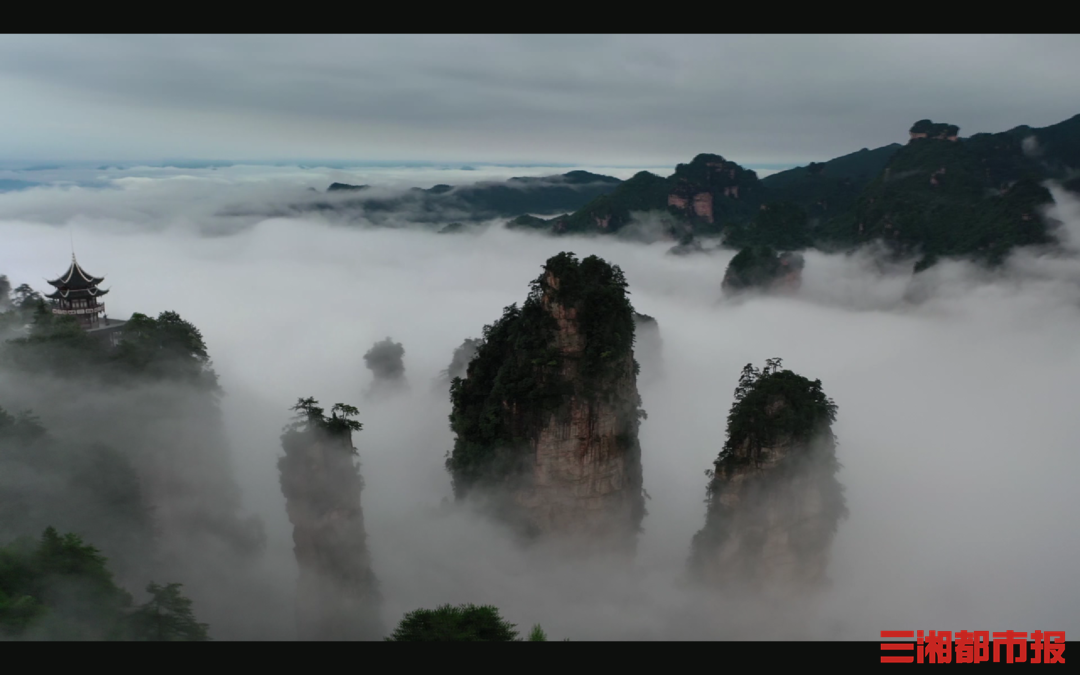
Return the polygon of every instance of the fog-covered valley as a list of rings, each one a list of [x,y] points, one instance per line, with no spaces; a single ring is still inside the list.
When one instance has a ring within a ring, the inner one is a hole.
[[[40,187],[0,195],[0,273],[40,290],[69,264],[72,242],[82,267],[106,278],[109,317],[174,311],[201,330],[223,390],[220,406],[229,456],[201,463],[189,480],[213,482],[231,471],[240,489],[238,513],[262,519],[266,548],[250,558],[188,547],[190,578],[179,578],[214,639],[295,639],[293,607],[297,570],[277,469],[281,432],[298,397],[356,405],[364,429],[353,435],[365,484],[362,503],[375,574],[381,582],[383,623],[392,628],[408,610],[446,603],[492,603],[521,628],[539,622],[553,639],[875,639],[882,629],[1078,630],[1077,591],[1068,583],[1080,540],[1063,522],[1080,504],[1072,485],[1080,465],[1075,449],[1080,430],[1072,393],[1080,372],[1080,256],[1080,208],[1072,195],[1055,189],[1061,251],[1019,250],[996,273],[946,260],[912,284],[911,264],[883,264],[871,249],[844,256],[807,251],[801,286],[795,294],[725,298],[719,288],[734,250],[669,256],[670,240],[646,244],[612,237],[560,237],[508,230],[497,220],[471,234],[440,235],[400,217],[400,227],[368,227],[320,218],[224,217],[222,210],[308,187],[303,181],[240,172],[224,183],[205,170],[160,177],[148,173],[108,181],[108,187]],[[634,309],[657,319],[663,348],[658,378],[642,379],[641,455],[647,512],[634,563],[569,560],[542,549],[523,549],[492,519],[455,504],[444,456],[453,446],[448,391],[436,381],[459,345],[499,318],[504,306],[523,301],[546,259],[562,251],[598,256],[624,270]],[[705,472],[723,446],[732,393],[743,365],[774,357],[822,386],[840,408],[834,428],[850,516],[841,523],[833,546],[829,590],[803,596],[718,595],[686,583],[684,575],[691,538],[704,524]],[[81,406],[56,399],[64,384],[0,371],[0,406],[10,411],[32,408],[47,426],[75,434],[68,417]],[[365,398],[372,379],[363,355],[386,336],[403,345],[406,389],[392,396]],[[437,180],[417,169],[415,174],[383,174],[383,184],[426,185]],[[242,584],[196,573],[202,563],[237,568]],[[116,394],[144,404],[139,415],[159,415],[142,389]],[[98,418],[85,431],[106,437],[124,422]],[[171,461],[183,466],[186,449],[179,439]]]

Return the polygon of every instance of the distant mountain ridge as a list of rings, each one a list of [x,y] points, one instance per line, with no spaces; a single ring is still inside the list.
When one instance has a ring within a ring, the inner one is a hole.
[[[441,184],[428,188],[412,188],[399,194],[377,193],[370,185],[353,185],[335,182],[328,187],[326,194],[334,196],[332,200],[317,200],[291,205],[288,210],[298,212],[313,211],[330,212],[345,216],[356,215],[377,223],[394,217],[401,212],[407,212],[410,221],[433,223],[447,226],[457,224],[456,228],[443,228],[446,233],[465,231],[461,226],[462,221],[476,222],[526,213],[553,214],[577,209],[614,190],[624,181],[615,177],[578,170],[563,174],[535,177],[513,177],[505,181],[484,181],[458,186]]]
[[[327,192],[344,191],[357,191],[367,189],[371,186],[365,185],[353,185],[335,182],[327,188]]]
[[[511,221],[510,226],[549,230],[556,234],[612,234],[629,225],[635,212],[654,212],[665,222],[667,235],[687,248],[695,236],[722,236],[729,247],[766,246],[783,251],[815,247],[827,250],[848,250],[871,241],[882,241],[894,254],[921,256],[915,270],[928,268],[941,256],[966,257],[997,265],[1016,246],[1050,244],[1053,240],[1038,212],[1053,199],[1042,183],[1053,178],[1076,190],[1080,165],[1080,115],[1044,128],[1018,127],[1005,132],[960,138],[958,126],[919,119],[909,130],[909,142],[868,149],[759,178],[755,172],[716,154],[700,154],[666,178],[643,171],[577,210],[547,220],[526,214]]]
[[[901,144],[892,144],[872,151],[866,149],[822,163],[787,170],[759,179],[756,172],[715,154],[700,154],[687,164],[679,164],[673,174],[667,178],[645,171],[640,172],[607,195],[588,204],[578,211],[547,220],[524,216],[511,221],[511,226],[549,228],[556,233],[613,233],[629,223],[633,212],[666,212],[676,219],[668,233],[677,238],[687,234],[716,235],[729,225],[750,224],[763,204],[789,201],[818,216],[847,208],[883,168]]]

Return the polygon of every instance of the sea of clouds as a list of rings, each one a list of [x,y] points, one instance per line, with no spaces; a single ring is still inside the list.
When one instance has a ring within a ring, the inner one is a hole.
[[[1080,630],[1080,590],[1071,582],[1080,541],[1068,518],[1080,508],[1080,422],[1074,396],[1080,376],[1080,204],[1057,190],[1058,206],[1046,215],[1060,227],[1060,251],[1020,251],[995,275],[961,263],[944,263],[913,284],[908,265],[881,265],[868,250],[852,255],[807,254],[802,288],[794,296],[723,299],[719,288],[731,251],[680,257],[665,254],[672,242],[641,244],[610,238],[558,238],[506,230],[499,221],[473,234],[438,235],[424,229],[347,226],[320,218],[221,217],[229,208],[265,204],[334,181],[404,187],[477,180],[477,172],[455,170],[453,176],[428,168],[353,171],[239,168],[102,175],[103,187],[50,186],[0,194],[0,272],[40,290],[69,264],[71,240],[86,271],[106,277],[108,315],[115,318],[173,310],[201,329],[225,391],[222,406],[246,510],[263,518],[269,539],[263,574],[288,618],[297,569],[276,466],[280,432],[299,396],[358,405],[364,429],[354,436],[366,485],[363,506],[376,573],[381,580],[386,624],[392,627],[406,611],[448,602],[492,603],[523,629],[539,622],[554,639],[876,639],[880,630]],[[452,446],[448,394],[434,382],[464,338],[476,337],[511,303],[522,301],[545,260],[560,251],[598,255],[624,269],[636,310],[657,318],[663,342],[663,378],[640,385],[645,410],[641,439],[648,513],[634,565],[568,562],[518,550],[498,525],[454,506],[443,456]],[[705,474],[725,440],[725,420],[740,369],[773,356],[800,375],[819,380],[840,408],[835,429],[850,517],[841,524],[834,544],[830,590],[812,598],[747,598],[714,595],[681,583],[691,537],[704,523]],[[408,391],[383,401],[363,401],[371,379],[362,355],[387,336],[403,344]],[[289,620],[251,635],[241,599],[215,611],[214,637],[291,639]],[[489,170],[484,179],[566,171],[537,168]]]

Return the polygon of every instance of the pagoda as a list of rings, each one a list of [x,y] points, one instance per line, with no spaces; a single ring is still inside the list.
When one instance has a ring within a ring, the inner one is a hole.
[[[71,264],[68,270],[58,278],[47,282],[56,289],[45,297],[53,301],[52,314],[57,315],[74,316],[86,330],[98,328],[101,323],[100,317],[105,313],[105,305],[98,299],[110,291],[98,289],[98,285],[104,281],[104,277],[95,277],[85,272],[78,263],[73,252]]]

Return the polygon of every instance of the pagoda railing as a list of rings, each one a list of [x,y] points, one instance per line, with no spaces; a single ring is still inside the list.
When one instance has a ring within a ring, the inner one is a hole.
[[[92,307],[68,309],[54,308],[52,309],[52,313],[58,315],[73,315],[96,314],[104,311],[105,305],[103,303]]]

